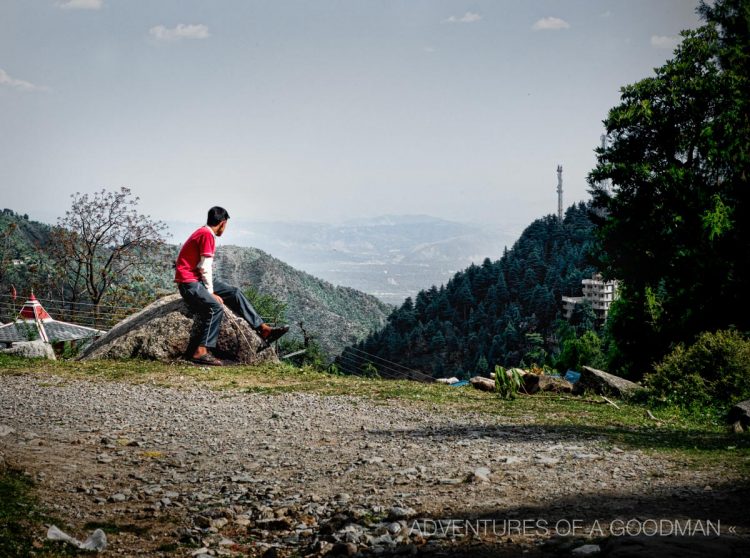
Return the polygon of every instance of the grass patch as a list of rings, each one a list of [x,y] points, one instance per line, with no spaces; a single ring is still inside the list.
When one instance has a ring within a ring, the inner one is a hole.
[[[455,388],[439,384],[427,384],[410,381],[332,375],[306,367],[269,363],[256,366],[235,366],[219,368],[201,368],[186,363],[166,364],[138,360],[78,362],[70,361],[31,361],[0,354],[0,375],[24,375],[51,376],[91,381],[118,381],[179,389],[201,387],[226,392],[228,396],[237,392],[264,395],[277,395],[300,392],[329,396],[353,396],[384,404],[395,401],[421,407],[426,412],[459,413],[472,412],[502,417],[502,429],[518,430],[520,437],[529,427],[579,438],[598,439],[625,449],[639,449],[647,452],[668,454],[688,466],[698,468],[717,466],[724,470],[750,474],[750,433],[733,434],[716,414],[688,412],[675,407],[650,408],[655,420],[648,416],[647,404],[617,400],[618,409],[596,396],[576,396],[552,394],[519,395],[516,399],[504,400],[493,394],[466,387]]]
[[[41,541],[41,534],[46,532],[45,523],[55,522],[44,515],[33,495],[33,486],[29,479],[17,471],[11,469],[0,467],[0,555],[4,558],[26,558],[31,555],[44,558],[52,558],[76,555],[73,549],[64,547],[51,541]]]
[[[32,508],[32,501],[30,497],[30,486],[28,481],[16,472],[10,471],[0,471],[0,556],[28,556],[32,548],[32,540],[29,534],[30,523],[28,519],[29,512]]]

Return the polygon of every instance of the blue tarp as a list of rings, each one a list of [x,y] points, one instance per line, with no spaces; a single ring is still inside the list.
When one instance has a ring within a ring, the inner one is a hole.
[[[452,387],[459,387],[464,386],[469,384],[469,381],[464,380],[452,384],[448,384]]]
[[[573,370],[569,370],[565,373],[564,378],[569,382],[574,384],[579,381],[581,373]]]

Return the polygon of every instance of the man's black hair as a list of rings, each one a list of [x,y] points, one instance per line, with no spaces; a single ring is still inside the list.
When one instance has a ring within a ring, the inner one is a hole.
[[[215,226],[225,220],[229,219],[229,215],[227,211],[223,208],[218,206],[214,206],[208,211],[207,224],[209,226]]]

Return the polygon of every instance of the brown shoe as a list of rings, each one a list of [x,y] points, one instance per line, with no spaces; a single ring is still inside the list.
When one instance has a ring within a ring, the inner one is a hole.
[[[223,366],[223,362],[209,353],[205,353],[199,357],[195,357],[191,358],[191,362],[201,365],[214,366]]]
[[[286,326],[263,328],[261,336],[265,342],[269,345],[276,341],[281,337],[287,333],[290,329],[288,325],[284,325]]]

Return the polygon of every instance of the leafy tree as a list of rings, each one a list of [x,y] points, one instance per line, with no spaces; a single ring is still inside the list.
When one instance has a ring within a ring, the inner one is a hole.
[[[287,304],[270,294],[265,293],[261,293],[256,289],[252,287],[245,287],[244,294],[256,310],[258,314],[264,318],[264,320],[276,323],[282,323],[286,322],[286,316]]]
[[[53,256],[61,275],[66,283],[69,296],[75,301],[85,292],[97,313],[100,304],[114,289],[119,283],[127,281],[132,270],[161,264],[161,250],[164,244],[163,235],[167,225],[137,212],[139,197],[133,197],[127,187],[115,192],[103,190],[92,195],[77,193],[73,194],[71,207],[58,222],[58,226],[52,233]]]
[[[713,6],[702,4],[698,10],[707,24],[694,31],[685,31],[672,59],[655,71],[655,75],[622,88],[621,103],[610,111],[605,123],[610,143],[598,152],[598,164],[588,177],[595,205],[600,210],[600,266],[608,276],[624,281],[623,303],[614,315],[616,365],[622,370],[638,376],[668,352],[673,343],[692,340],[700,331],[721,329],[733,324],[743,330],[750,328],[750,315],[744,310],[750,257],[750,187],[750,49],[750,0],[717,0]],[[612,192],[599,185],[611,180]]]
[[[481,355],[478,360],[476,366],[476,370],[479,375],[486,375],[489,369],[489,365],[487,360],[484,355]]]
[[[563,343],[561,352],[555,364],[555,368],[562,373],[569,369],[576,370],[580,370],[582,366],[590,366],[596,368],[601,368],[605,362],[604,356],[602,350],[602,342],[596,332],[590,330],[585,332],[579,337],[575,337],[565,340]]]
[[[544,339],[540,333],[528,333],[525,335],[526,341],[526,352],[523,361],[526,365],[536,365],[541,366],[545,364],[547,359],[547,352],[544,347]]]
[[[576,304],[571,314],[570,321],[570,325],[573,326],[577,334],[581,335],[583,332],[596,329],[597,317],[590,300],[584,300],[577,304]]]

